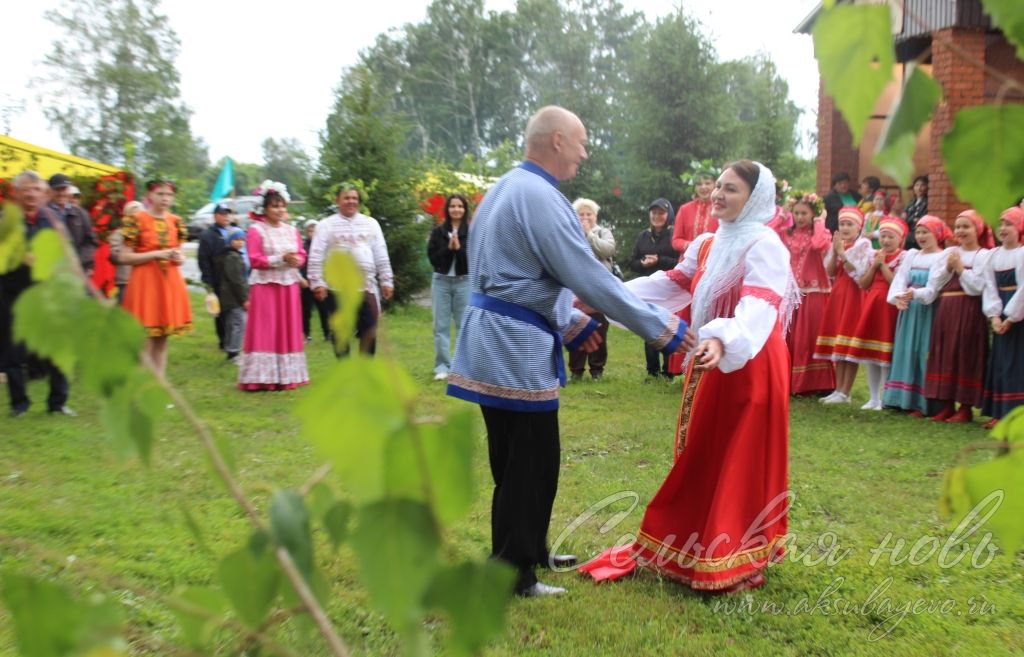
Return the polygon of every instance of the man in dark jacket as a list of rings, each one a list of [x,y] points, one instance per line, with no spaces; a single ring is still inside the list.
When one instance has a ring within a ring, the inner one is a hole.
[[[658,198],[649,205],[649,216],[650,226],[639,234],[630,262],[631,269],[639,274],[646,276],[660,270],[668,270],[675,267],[679,259],[679,253],[672,246],[673,226],[667,222],[673,215],[671,203],[666,198]],[[668,357],[645,342],[645,350],[647,373],[652,377],[662,376],[666,378],[671,378],[668,368]]]
[[[49,180],[49,186],[51,190],[51,201],[48,207],[58,218],[62,219],[67,230],[68,237],[79,259],[82,268],[87,275],[91,275],[94,265],[94,257],[98,242],[94,233],[91,219],[85,210],[72,202],[72,186],[70,178],[63,174],[53,174]]]
[[[630,261],[631,270],[642,275],[650,275],[656,271],[672,269],[678,262],[680,254],[672,248],[671,240],[672,236],[672,225],[667,222],[672,215],[672,207],[668,200],[660,198],[651,203],[649,207],[649,216],[650,226],[639,234]]]
[[[842,172],[833,175],[831,182],[832,186],[831,190],[824,198],[826,213],[825,225],[833,235],[838,229],[838,218],[839,210],[843,207],[855,207],[862,199],[858,192],[850,190],[850,177],[848,173]]]
[[[223,204],[219,204],[214,208],[213,219],[214,223],[200,235],[197,259],[202,281],[219,298],[222,312],[215,317],[215,325],[219,349],[224,350],[225,331],[223,305],[224,301],[220,297],[216,259],[228,248],[227,237],[232,227],[233,210],[228,206]]]
[[[28,411],[30,400],[27,395],[27,369],[30,356],[24,343],[16,342],[13,335],[13,308],[19,296],[32,285],[29,260],[0,277],[0,370],[6,375],[11,417],[17,417]],[[44,207],[45,197],[44,181],[33,171],[24,171],[13,179],[12,184],[16,202],[20,207],[24,216],[25,239],[27,243],[39,230],[49,228],[55,230],[67,237],[69,232],[59,217],[48,207]],[[65,405],[69,394],[69,385],[66,377],[51,361],[43,360],[42,365],[50,380],[48,411],[74,417],[75,413]]]

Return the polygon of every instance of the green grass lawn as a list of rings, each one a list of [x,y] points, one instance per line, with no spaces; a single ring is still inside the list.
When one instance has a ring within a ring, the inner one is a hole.
[[[705,597],[648,574],[599,586],[570,572],[548,574],[545,580],[570,589],[561,599],[512,601],[506,634],[488,650],[494,655],[1024,655],[1024,559],[1000,556],[975,568],[968,557],[948,568],[929,550],[950,535],[935,507],[942,475],[962,446],[986,436],[979,426],[947,426],[886,413],[859,412],[867,392],[859,382],[852,406],[826,407],[805,398],[793,401],[789,482],[796,499],[789,518],[795,549],[784,563],[769,570],[767,587],[750,594],[723,598]],[[82,593],[101,592],[117,599],[127,608],[132,655],[186,654],[174,616],[147,591],[162,593],[212,582],[218,558],[242,544],[249,525],[209,473],[198,442],[181,416],[173,411],[159,428],[152,467],[117,459],[101,428],[96,401],[73,386],[70,404],[81,414],[75,419],[45,415],[45,383],[34,382],[32,411],[16,421],[0,415],[0,567],[52,578]],[[645,385],[642,341],[621,330],[611,329],[609,363],[604,381],[575,383],[564,391],[561,413],[562,471],[550,538],[554,540],[571,521],[613,494],[624,498],[596,514],[569,536],[560,551],[590,556],[636,530],[645,504],[670,468],[673,430],[679,399],[679,382]],[[169,374],[215,433],[232,443],[241,484],[263,510],[274,488],[300,486],[321,463],[301,439],[289,408],[308,391],[246,394],[234,389],[236,368],[218,355],[210,321],[196,300],[197,331],[171,343]],[[335,557],[318,538],[318,560],[333,584],[329,613],[355,655],[399,654],[400,647],[379,616],[368,608],[351,552],[344,546]],[[433,415],[464,404],[444,396],[444,386],[433,381],[429,309],[410,306],[385,316],[386,352],[403,364],[420,384],[420,414]],[[479,496],[469,516],[448,534],[457,554],[483,558],[489,549],[489,482],[482,422],[475,462]],[[327,654],[318,641],[287,624],[274,632],[302,655]],[[313,387],[334,361],[330,347],[320,339],[307,348]],[[0,655],[16,655],[10,619],[0,609]],[[183,521],[182,507],[188,507],[205,532],[200,546]],[[214,635],[218,654],[237,654],[237,645],[227,631]],[[634,499],[639,504],[616,525],[602,528],[616,511],[626,511]],[[977,534],[966,540],[979,561],[986,554]],[[879,552],[902,542],[897,555]],[[913,564],[906,554],[920,540]],[[443,621],[432,625],[438,638],[444,631]]]

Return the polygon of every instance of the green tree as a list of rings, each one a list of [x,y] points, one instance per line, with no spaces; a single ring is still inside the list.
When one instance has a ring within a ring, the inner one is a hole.
[[[309,156],[299,141],[292,138],[277,140],[268,137],[261,144],[264,159],[263,172],[266,177],[276,181],[284,182],[288,187],[293,197],[301,197],[306,196],[309,185],[309,178],[312,166]]]
[[[156,172],[177,177],[200,176],[209,162],[205,146],[193,136],[189,123],[191,112],[180,100],[179,75],[174,63],[180,49],[178,38],[159,8],[159,0],[70,0],[59,9],[46,12],[46,18],[63,30],[43,60],[49,75],[40,81],[45,118],[58,129],[66,146],[76,154],[146,173]]]
[[[774,171],[795,152],[796,144],[796,127],[800,114],[799,108],[789,99],[788,84],[779,76],[774,62],[765,54],[741,60],[722,63],[720,68],[726,79],[726,101],[723,105],[720,120],[730,120],[738,139],[731,156],[759,160]]]
[[[467,154],[479,157],[506,139],[515,139],[517,120],[522,106],[520,56],[511,39],[513,26],[510,13],[485,12],[482,0],[436,0],[427,8],[427,19],[420,24],[408,25],[394,37],[383,34],[363,57],[364,64],[373,72],[381,91],[389,96],[391,106],[402,115],[412,128],[404,145],[410,154],[440,157],[454,164]]]
[[[396,281],[395,293],[397,301],[405,301],[427,284],[429,271],[425,255],[425,243],[429,222],[417,223],[418,210],[413,189],[416,169],[402,153],[409,127],[389,106],[388,98],[381,93],[370,69],[360,65],[347,71],[336,93],[335,104],[322,133],[318,167],[312,182],[314,208],[319,203],[327,211],[332,207],[336,185],[344,181],[361,181],[369,197],[363,199],[370,212],[380,223],[385,236]]]
[[[689,190],[682,190],[678,177],[693,160],[707,159],[722,160],[734,150],[735,136],[731,129],[731,121],[721,122],[721,107],[728,101],[713,45],[699,30],[695,21],[680,10],[659,20],[645,33],[630,67],[629,95],[626,99],[629,121],[619,127],[626,132],[625,144],[629,159],[627,173],[624,177],[624,193],[638,204],[644,204],[657,197],[665,196],[677,203]]]

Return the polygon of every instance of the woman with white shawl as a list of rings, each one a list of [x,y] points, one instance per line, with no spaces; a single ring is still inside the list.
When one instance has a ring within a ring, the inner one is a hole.
[[[743,160],[725,166],[712,196],[712,215],[720,221],[717,233],[698,236],[689,246],[677,268],[630,282],[630,288],[642,298],[677,311],[692,301],[692,323],[700,341],[687,369],[675,438],[675,462],[663,485],[648,506],[635,542],[608,550],[579,569],[597,580],[615,579],[633,571],[638,564],[705,592],[732,592],[764,585],[764,568],[782,558],[788,507],[787,472],[790,362],[784,334],[799,295],[791,272],[788,252],[774,231],[764,225],[775,216],[775,182],[771,171],[760,163]]]

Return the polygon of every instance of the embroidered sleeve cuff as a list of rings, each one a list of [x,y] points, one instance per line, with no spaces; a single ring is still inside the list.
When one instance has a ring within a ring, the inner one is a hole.
[[[573,351],[579,348],[583,343],[599,326],[598,322],[583,314],[582,318],[572,325],[563,337],[563,341],[567,350]]]
[[[688,327],[687,323],[681,320],[676,315],[671,315],[671,319],[675,320],[676,328],[674,333],[668,342],[659,350],[668,355],[675,353],[684,338]]]
[[[767,287],[746,285],[741,287],[740,298],[750,296],[766,301],[778,311],[781,301],[781,296],[773,290]]]
[[[674,268],[665,272],[666,277],[672,281],[680,288],[685,291],[689,292],[691,285],[691,279],[678,269]]]
[[[686,331],[687,324],[681,321],[678,316],[670,313],[665,328],[660,335],[649,343],[653,347],[658,350],[667,353],[673,352],[678,345]],[[672,347],[671,351],[667,351],[671,345]]]
[[[282,256],[278,255],[271,255],[267,258],[269,266],[274,268],[282,266],[283,260]]]

